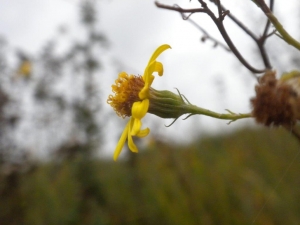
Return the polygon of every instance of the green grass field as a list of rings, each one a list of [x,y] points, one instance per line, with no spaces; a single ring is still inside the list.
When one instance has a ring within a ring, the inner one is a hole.
[[[293,225],[300,224],[300,156],[296,157],[300,150],[300,144],[286,131],[279,129],[263,129],[259,130],[242,130],[224,137],[216,136],[212,137],[208,136],[186,146],[173,146],[169,144],[154,140],[145,149],[141,149],[139,154],[128,154],[126,159],[115,162],[111,160],[86,160],[80,156],[70,160],[40,164],[24,171],[17,171],[1,176],[0,189],[0,224],[27,224],[31,225],[50,224],[111,224],[115,225],[134,224],[192,225],[201,224],[208,225],[212,224],[229,225],[242,224],[279,225],[286,224]]]

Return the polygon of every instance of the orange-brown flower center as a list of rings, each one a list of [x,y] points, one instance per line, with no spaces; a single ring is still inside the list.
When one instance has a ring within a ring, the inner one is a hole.
[[[141,76],[129,75],[124,72],[122,72],[116,80],[114,85],[112,85],[112,90],[114,94],[115,95],[109,95],[107,102],[107,103],[111,105],[117,114],[119,116],[123,118],[127,116],[131,116],[131,109],[134,102],[141,101],[141,100],[138,95],[141,90],[144,86],[144,82]]]

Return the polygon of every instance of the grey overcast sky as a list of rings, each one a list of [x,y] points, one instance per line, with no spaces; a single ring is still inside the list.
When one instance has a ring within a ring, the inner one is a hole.
[[[110,86],[116,78],[119,71],[114,66],[115,61],[119,61],[119,69],[134,74],[141,74],[153,51],[160,45],[166,43],[171,45],[172,49],[165,52],[158,59],[164,64],[165,72],[163,77],[157,77],[152,86],[157,89],[167,89],[175,92],[174,88],[178,88],[192,103],[221,113],[228,109],[234,112],[246,113],[251,110],[249,100],[254,94],[255,79],[246,69],[242,67],[234,56],[220,47],[214,48],[212,41],[201,42],[202,33],[188,21],[183,21],[178,13],[160,9],[155,6],[153,0],[103,0],[98,3],[99,21],[99,27],[106,35],[110,43],[110,47],[107,52],[103,83],[104,103],[111,90]],[[0,35],[4,36],[12,49],[20,48],[32,54],[37,52],[47,40],[56,35],[58,26],[64,24],[70,27],[70,32],[76,37],[78,4],[79,0],[0,0]],[[165,120],[148,115],[143,125],[151,128],[152,134],[167,137],[174,137],[179,141],[189,140],[197,134],[204,132],[230,132],[244,123],[239,121],[233,123],[228,126],[226,121],[220,121],[202,116],[192,117],[185,121],[179,119],[174,125],[168,128],[164,127],[173,121]],[[261,33],[265,20],[260,11],[251,1],[229,0],[222,0],[223,4],[234,14],[238,16],[257,34]],[[253,65],[262,68],[262,64],[252,57],[256,46],[226,17],[225,24],[230,35],[240,50]],[[223,42],[215,26],[206,14],[195,14],[191,18],[204,28],[214,37]],[[290,19],[297,15],[294,9],[297,0],[283,1],[277,0],[275,10],[280,9],[281,16],[288,15]],[[161,3],[172,5],[176,3],[182,7],[191,8],[200,6],[197,1],[180,0],[174,1],[162,0]],[[293,33],[296,27],[288,20],[284,20],[287,28]],[[114,121],[108,128],[113,129]],[[111,110],[107,105],[105,110]]]

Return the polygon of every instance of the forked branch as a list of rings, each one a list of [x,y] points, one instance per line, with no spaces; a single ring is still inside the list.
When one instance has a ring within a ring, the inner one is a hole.
[[[186,9],[181,8],[177,6],[171,6],[158,3],[160,2],[155,2],[156,6],[159,8],[161,8],[176,11],[182,13],[191,13],[189,14],[198,13],[206,13],[214,22],[222,36],[229,48],[242,64],[253,73],[262,73],[266,70],[264,69],[259,69],[255,68],[248,63],[237,49],[228,34],[224,26],[223,21],[225,17],[225,16],[229,15],[229,11],[227,10],[225,11],[223,10],[219,0],[215,1],[218,7],[218,17],[211,11],[207,5],[203,0],[199,0],[200,5],[201,4],[202,8]]]
[[[268,18],[269,20],[274,26],[278,32],[281,36],[284,41],[290,45],[291,45],[297,49],[300,50],[300,42],[296,40],[286,31],[282,25],[275,16],[272,12],[273,2],[272,0],[270,3],[270,9],[267,5],[264,0],[255,0],[255,3],[258,5]]]

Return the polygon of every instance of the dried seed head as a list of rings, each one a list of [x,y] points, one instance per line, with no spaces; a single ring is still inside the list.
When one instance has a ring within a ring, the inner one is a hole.
[[[255,97],[251,99],[251,102],[253,109],[252,113],[258,123],[261,123],[267,126],[273,125],[277,126],[282,125],[287,125],[289,126],[295,124],[300,114],[300,99],[297,93],[292,86],[284,82],[280,82],[276,79],[274,71],[268,71],[263,75],[259,81],[259,84],[255,87],[256,95]]]

